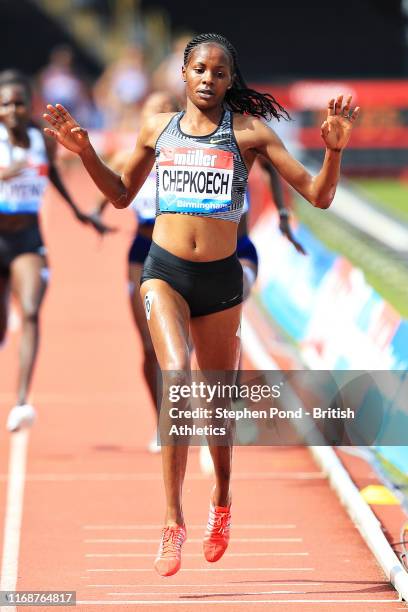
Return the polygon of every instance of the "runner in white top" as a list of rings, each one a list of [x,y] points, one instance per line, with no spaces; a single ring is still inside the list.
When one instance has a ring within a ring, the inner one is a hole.
[[[7,71],[0,74],[0,343],[5,339],[9,296],[12,290],[22,311],[22,332],[16,406],[10,411],[7,423],[8,431],[15,431],[24,425],[31,425],[35,417],[35,410],[27,401],[28,394],[38,348],[39,336],[39,311],[46,288],[48,275],[45,247],[41,235],[38,216],[46,186],[51,181],[80,222],[92,224],[100,233],[108,229],[97,220],[92,220],[78,209],[66,190],[54,162],[55,152],[55,142],[44,138],[43,132],[32,124],[29,83],[23,74],[13,71]]]

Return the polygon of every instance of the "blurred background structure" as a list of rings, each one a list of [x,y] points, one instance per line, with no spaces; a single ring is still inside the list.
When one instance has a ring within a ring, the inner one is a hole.
[[[35,78],[41,75],[39,93],[53,100],[50,88],[60,92],[61,79],[44,89],[45,67],[49,81],[53,64],[63,48],[72,73],[80,80],[76,85],[65,76],[63,89],[73,88],[69,95],[78,97],[79,117],[92,127],[137,127],[137,109],[150,88],[167,87],[178,93],[181,52],[186,39],[193,32],[219,30],[238,48],[243,72],[248,80],[270,91],[296,115],[299,143],[316,160],[320,155],[319,127],[327,97],[335,90],[353,93],[355,102],[364,107],[364,114],[343,163],[347,174],[400,174],[408,165],[408,86],[404,79],[408,77],[408,3],[402,0],[362,0],[353,6],[352,15],[348,5],[337,6],[335,14],[327,17],[325,1],[276,3],[260,0],[254,10],[246,10],[242,20],[231,3],[143,0],[19,0],[3,0],[0,4],[0,33],[2,42],[1,69],[16,66]]]

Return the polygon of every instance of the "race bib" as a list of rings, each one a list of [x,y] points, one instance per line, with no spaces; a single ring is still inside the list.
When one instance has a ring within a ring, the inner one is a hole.
[[[37,212],[40,206],[43,194],[48,182],[48,165],[44,164],[34,166],[29,166],[17,176],[6,181],[0,181],[0,212],[5,213],[33,213]]]
[[[178,147],[176,148],[165,148],[161,150],[158,161],[159,181],[159,207],[162,212],[191,212],[205,214],[230,210],[233,175],[233,156],[232,152],[215,149]]]

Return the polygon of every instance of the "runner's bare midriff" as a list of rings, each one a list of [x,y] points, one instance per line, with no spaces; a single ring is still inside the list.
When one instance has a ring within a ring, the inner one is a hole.
[[[157,217],[153,234],[154,242],[174,255],[187,260],[199,262],[212,261],[226,258],[236,251],[237,226],[234,222],[189,215],[182,215],[177,214],[162,214]]]
[[[38,218],[36,214],[8,214],[0,213],[0,232],[14,232],[22,230],[37,222]]]

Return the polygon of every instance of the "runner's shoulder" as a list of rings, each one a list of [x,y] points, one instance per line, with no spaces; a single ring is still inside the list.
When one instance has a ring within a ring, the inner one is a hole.
[[[271,131],[270,125],[262,118],[252,115],[237,113],[233,113],[233,119],[234,129],[245,130],[252,130],[262,131],[266,130]]]
[[[234,113],[233,117],[234,117],[233,121],[234,131],[238,141],[242,140],[246,143],[254,145],[258,144],[265,140],[269,140],[274,133],[272,129],[261,119],[252,115],[245,115],[238,113]]]
[[[162,131],[163,131],[170,121],[177,113],[173,112],[169,112],[165,113],[158,113],[150,117],[144,121],[142,128],[146,139],[155,144]]]

